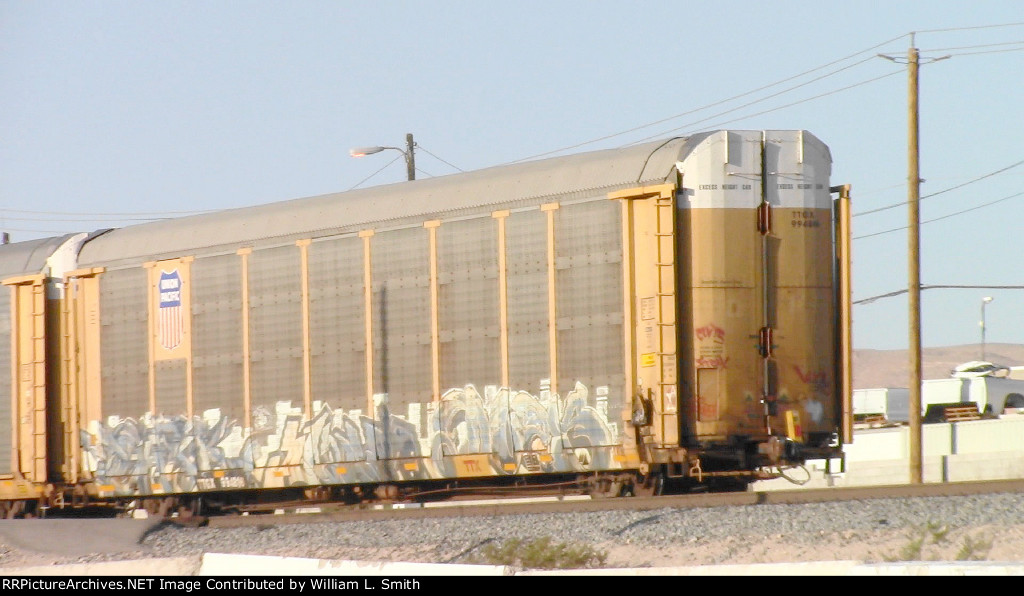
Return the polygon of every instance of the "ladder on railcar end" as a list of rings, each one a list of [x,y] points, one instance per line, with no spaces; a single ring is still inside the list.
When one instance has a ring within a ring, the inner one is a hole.
[[[658,351],[660,407],[658,408],[663,444],[677,444],[679,440],[677,374],[676,317],[676,226],[675,199],[673,195],[655,197],[656,231],[657,305]]]
[[[47,415],[47,353],[46,288],[42,281],[32,285],[32,300],[34,305],[32,339],[33,346],[32,361],[34,372],[32,383],[32,390],[35,398],[31,406],[31,414],[33,421],[31,433],[34,449],[31,455],[31,465],[32,479],[37,482],[45,482],[47,478],[47,452],[48,448],[46,419]]]
[[[78,464],[81,447],[76,438],[81,423],[78,417],[78,395],[79,385],[74,378],[77,374],[73,354],[77,348],[75,331],[76,321],[75,312],[71,305],[72,301],[72,293],[78,289],[72,287],[71,282],[65,280],[63,290],[65,299],[61,301],[61,322],[60,326],[61,340],[59,355],[61,366],[59,383],[60,387],[63,435],[63,455],[61,472],[64,482],[73,483],[78,482]]]
[[[47,346],[46,327],[46,303],[44,277],[40,275],[4,281],[5,284],[14,286],[14,302],[12,330],[15,336],[12,353],[13,367],[17,375],[14,385],[16,406],[13,414],[16,419],[17,471],[31,482],[44,482],[47,478],[47,446],[46,405],[47,376],[46,365]]]

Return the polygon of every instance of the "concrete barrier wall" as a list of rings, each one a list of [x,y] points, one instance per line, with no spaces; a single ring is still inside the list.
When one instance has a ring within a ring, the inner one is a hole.
[[[198,575],[203,562],[201,555],[192,557],[160,558],[73,564],[0,568],[0,576],[30,577],[35,576],[114,576],[137,577],[184,576]]]
[[[921,562],[866,564],[855,561],[823,561],[819,562],[733,565],[649,568],[552,571],[542,570],[518,571],[515,576],[587,575],[592,576],[610,575],[649,576],[1015,576],[1024,575],[1024,564],[1010,562]]]
[[[922,480],[927,483],[1015,479],[1024,478],[1024,416],[1016,415],[993,420],[930,424],[922,426]],[[809,461],[807,467],[810,478],[804,487],[893,485],[909,483],[909,427],[902,427],[856,430],[853,442],[843,447],[846,458],[845,472],[840,472],[838,461],[832,461],[830,467],[823,461]],[[791,490],[797,486],[784,479],[756,482],[752,490]],[[790,477],[799,477],[798,473],[791,473]]]
[[[203,556],[202,565],[198,574],[204,576],[299,576],[322,575],[415,577],[442,575],[489,576],[511,575],[511,569],[505,566],[453,564],[436,564],[409,562],[379,562],[319,559],[214,553],[208,553]]]
[[[696,566],[555,570],[525,570],[502,566],[350,561],[212,553],[195,557],[14,568],[0,568],[0,575],[28,577],[37,576],[121,576],[138,578],[175,576],[266,577],[290,577],[345,576],[349,578],[367,578],[385,576],[394,579],[439,576],[747,576],[960,576],[970,575],[1013,576],[1024,575],[1024,564],[1009,562],[922,562],[867,564],[856,561],[834,561]],[[360,587],[374,585],[371,580],[361,580]]]
[[[1024,451],[1024,416],[1014,415],[1001,418],[997,420],[985,420],[955,424],[955,454],[1000,452],[1005,451]]]
[[[25,568],[5,571],[4,575],[46,575],[89,576],[114,575],[138,577],[155,576],[243,576],[300,577],[327,576],[408,578],[438,576],[528,576],[583,575],[678,576],[754,575],[759,576],[894,576],[963,575],[1024,575],[1024,564],[1012,562],[922,562],[868,564],[850,560],[758,564],[557,570],[524,570],[506,566],[420,563],[410,562],[376,562],[208,553],[201,557],[143,560]]]

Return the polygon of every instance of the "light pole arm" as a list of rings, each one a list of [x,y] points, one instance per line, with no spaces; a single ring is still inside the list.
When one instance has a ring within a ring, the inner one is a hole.
[[[362,157],[380,152],[386,150],[396,150],[403,154],[405,158],[407,166],[407,178],[410,182],[415,179],[415,163],[413,134],[406,134],[407,148],[404,150],[398,147],[382,146],[375,146],[354,148],[350,150],[350,156],[355,157]]]

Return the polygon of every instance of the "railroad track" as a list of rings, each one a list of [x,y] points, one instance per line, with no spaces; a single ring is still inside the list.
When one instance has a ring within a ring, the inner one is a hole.
[[[492,499],[484,501],[451,501],[435,503],[399,503],[369,506],[358,506],[324,503],[280,508],[276,514],[214,516],[205,520],[205,525],[212,528],[226,528],[266,525],[327,522],[514,515],[533,513],[584,512],[623,510],[643,511],[667,508],[677,509],[770,504],[800,504],[886,498],[931,497],[1024,492],[1024,479],[1013,480],[833,488],[698,494],[593,499],[573,496],[555,497]]]

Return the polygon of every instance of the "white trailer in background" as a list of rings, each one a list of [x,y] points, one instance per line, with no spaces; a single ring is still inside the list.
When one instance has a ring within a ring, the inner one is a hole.
[[[969,400],[979,404],[979,408],[983,412],[997,415],[1009,413],[1009,410],[1017,410],[1024,409],[1024,381],[1015,379],[996,377],[979,377],[970,379],[963,379],[965,383],[969,382]]]
[[[1024,380],[987,376],[970,378],[926,379],[922,383],[922,416],[926,413],[929,405],[961,403],[977,405],[979,411],[985,414],[999,415],[1013,413],[1024,408]],[[853,390],[853,415],[864,415],[881,414],[888,422],[907,422],[909,418],[909,391],[905,388],[871,388]]]
[[[908,420],[909,391],[905,388],[871,388],[867,389],[857,389],[853,391],[853,415],[862,417],[875,416],[881,416],[887,421],[895,422]]]

